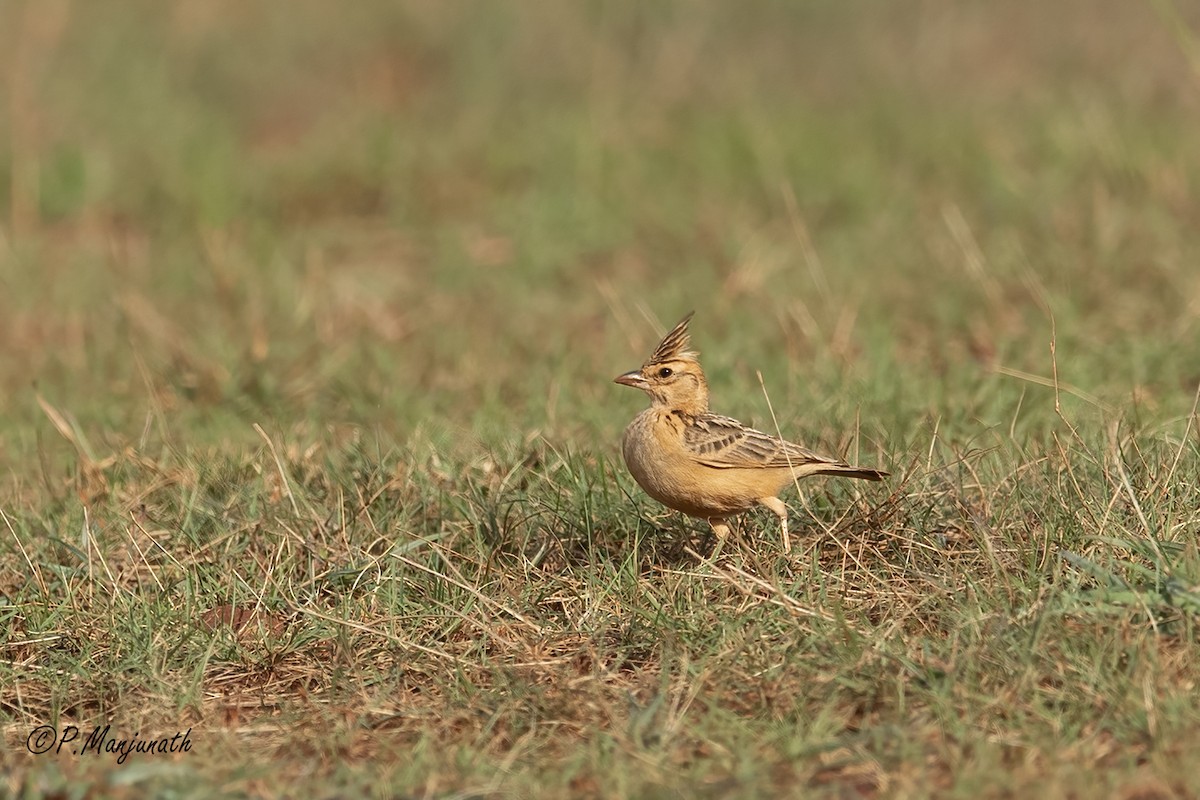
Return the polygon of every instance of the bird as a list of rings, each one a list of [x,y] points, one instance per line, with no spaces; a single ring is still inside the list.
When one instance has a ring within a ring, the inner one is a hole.
[[[638,414],[626,428],[622,438],[622,453],[626,466],[640,487],[651,497],[666,506],[690,516],[707,520],[719,539],[711,558],[716,558],[731,530],[729,519],[760,504],[779,518],[784,552],[791,553],[787,507],[778,497],[784,487],[798,479],[820,474],[878,481],[890,474],[884,470],[862,467],[818,454],[802,446],[748,427],[735,419],[710,412],[708,384],[696,352],[691,349],[688,326],[693,316],[692,311],[668,332],[642,367],[617,376],[613,382],[645,391],[650,398],[650,407]]]

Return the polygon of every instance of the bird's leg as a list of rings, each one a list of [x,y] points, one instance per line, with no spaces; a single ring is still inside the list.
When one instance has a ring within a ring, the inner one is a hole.
[[[781,527],[783,549],[785,553],[791,553],[791,545],[788,528],[788,511],[786,505],[776,497],[770,495],[769,497],[759,498],[758,502],[773,512],[779,519]]]
[[[722,518],[709,518],[709,522],[713,529],[718,541],[709,559],[715,562],[731,532],[731,528],[728,522]]]

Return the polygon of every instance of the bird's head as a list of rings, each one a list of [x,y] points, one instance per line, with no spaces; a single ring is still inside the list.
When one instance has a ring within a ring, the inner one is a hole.
[[[693,313],[689,313],[661,341],[653,354],[641,368],[622,374],[613,380],[617,383],[644,390],[655,404],[694,415],[706,412],[708,408],[708,390],[707,383],[696,352],[689,349],[690,339],[687,328]]]

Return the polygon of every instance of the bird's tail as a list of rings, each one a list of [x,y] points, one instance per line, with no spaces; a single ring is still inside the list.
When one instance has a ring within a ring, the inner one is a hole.
[[[891,474],[886,471],[854,466],[847,464],[838,464],[834,463],[823,467],[812,474],[827,475],[860,479],[875,481],[879,481]]]

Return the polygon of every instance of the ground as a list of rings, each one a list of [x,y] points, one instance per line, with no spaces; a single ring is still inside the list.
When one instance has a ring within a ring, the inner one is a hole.
[[[390,3],[17,0],[0,8],[0,693],[2,792],[22,797],[1116,797],[1200,797],[1200,552],[1200,13],[1172,0],[973,3]],[[620,431],[646,401],[611,378],[640,364],[664,329],[689,310],[717,410],[827,453],[893,472],[881,485],[816,478],[787,493],[796,552],[783,556],[773,514],[748,513],[717,564],[707,526],[666,510],[639,491],[619,460]],[[115,752],[175,737],[173,752]]]

